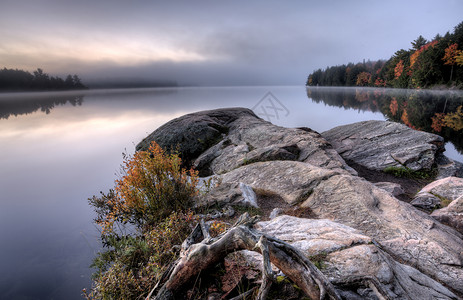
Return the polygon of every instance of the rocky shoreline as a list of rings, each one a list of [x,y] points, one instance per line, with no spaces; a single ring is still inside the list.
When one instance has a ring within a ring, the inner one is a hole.
[[[145,150],[151,141],[156,141],[163,149],[177,149],[186,166],[196,168],[203,178],[212,178],[216,185],[198,201],[198,205],[216,205],[224,208],[231,205],[251,206],[256,204],[262,208],[265,221],[257,223],[258,229],[298,248],[308,257],[323,256],[322,272],[334,285],[344,299],[378,299],[379,295],[386,296],[390,299],[460,299],[463,294],[463,179],[463,165],[443,156],[443,139],[437,135],[416,131],[400,124],[384,121],[370,121],[341,126],[320,134],[308,128],[285,128],[274,125],[256,116],[251,110],[243,108],[230,108],[193,113],[173,120],[160,127],[137,145],[137,150]],[[383,172],[387,168],[404,169],[411,172],[436,173],[435,179],[402,179]],[[246,254],[251,262],[252,255]]]

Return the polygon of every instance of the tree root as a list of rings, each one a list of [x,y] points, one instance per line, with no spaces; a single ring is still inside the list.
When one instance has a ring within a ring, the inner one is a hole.
[[[153,299],[157,300],[174,299],[175,294],[181,291],[183,286],[189,282],[202,271],[223,260],[230,253],[242,250],[250,250],[263,254],[262,284],[259,289],[257,299],[262,300],[266,298],[274,278],[270,263],[271,262],[296,284],[310,299],[341,299],[334,287],[322,273],[299,250],[280,240],[257,231],[253,227],[257,220],[244,213],[239,219],[229,230],[215,238],[210,237],[207,226],[202,221],[183,243],[180,258],[163,274],[162,278],[146,299]]]

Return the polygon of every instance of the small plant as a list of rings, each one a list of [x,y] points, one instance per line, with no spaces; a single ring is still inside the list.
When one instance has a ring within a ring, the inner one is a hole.
[[[326,268],[325,262],[328,254],[329,253],[323,252],[320,253],[309,257],[309,260],[320,270]]]
[[[115,181],[115,188],[106,195],[102,193],[102,198],[94,197],[88,200],[97,213],[96,223],[102,227],[104,233],[113,233],[115,223],[124,224],[129,223],[139,228],[152,226],[169,215],[173,211],[184,211],[192,206],[193,199],[197,194],[198,175],[196,171],[181,169],[181,160],[177,154],[166,154],[160,146],[153,142],[147,151],[139,151],[133,155],[125,155],[121,171],[121,177]]]
[[[400,167],[390,166],[391,167],[387,167],[382,171],[385,173],[391,174],[396,177],[406,178],[425,179],[430,179],[434,177],[435,177],[436,170],[425,171],[421,170],[419,171],[415,171],[409,168],[404,166]]]
[[[90,293],[86,293],[86,297],[90,299],[136,299],[142,295],[146,295],[159,279],[160,275],[164,272],[167,266],[177,258],[176,245],[180,245],[189,234],[197,220],[192,213],[180,213],[174,212],[150,230],[145,232],[140,236],[127,236],[117,237],[113,235],[109,238],[105,237],[107,250],[99,253],[91,266],[97,269],[93,276],[93,287]]]
[[[99,253],[93,262],[92,267],[96,268],[92,290],[90,292],[84,291],[84,296],[90,299],[134,299],[147,294],[156,282],[159,276],[173,260],[177,258],[176,246],[181,244],[191,231],[197,220],[189,210],[192,206],[194,197],[198,194],[197,184],[198,180],[197,171],[181,169],[181,160],[177,154],[167,154],[153,141],[148,151],[140,151],[132,155],[125,155],[120,178],[115,181],[115,187],[106,194],[101,193],[100,197],[94,196],[88,200],[94,208],[97,215],[94,221],[102,228],[101,238],[105,251]],[[222,230],[217,224],[217,231]]]
[[[452,201],[453,200],[444,197],[438,194],[431,192],[432,195],[440,199],[440,204],[438,206],[439,208],[443,208],[448,206]]]

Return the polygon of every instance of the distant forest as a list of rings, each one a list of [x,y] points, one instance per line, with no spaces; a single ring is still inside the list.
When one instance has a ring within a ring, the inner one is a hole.
[[[69,75],[64,79],[58,77],[50,76],[41,69],[39,68],[32,74],[26,71],[15,69],[9,69],[5,68],[0,70],[0,91],[25,91],[56,90],[68,90],[87,89],[87,87],[82,83],[80,78],[76,75]]]
[[[309,75],[306,84],[308,86],[360,86],[406,88],[429,88],[440,86],[463,88],[463,21],[454,28],[453,33],[448,32],[443,36],[437,35],[429,41],[420,35],[417,39],[411,42],[412,48],[408,50],[400,49],[388,60],[370,61],[356,64],[352,63],[345,65],[328,67],[324,70],[320,69]]]

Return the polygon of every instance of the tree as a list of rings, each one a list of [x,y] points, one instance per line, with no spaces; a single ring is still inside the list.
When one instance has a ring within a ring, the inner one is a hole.
[[[413,49],[417,50],[419,49],[427,43],[427,41],[421,34],[417,39],[412,42],[411,43],[413,47]]]
[[[451,67],[450,80],[448,81],[452,81],[453,69],[453,68],[456,63],[456,58],[460,53],[461,51],[456,48],[458,48],[458,44],[456,43],[454,43],[450,45],[445,49],[445,54],[443,58],[441,59],[443,60],[445,65],[450,65]]]
[[[414,52],[410,57],[410,73],[413,87],[426,87],[432,84],[436,84],[442,81],[442,74],[441,70],[442,62],[440,52],[438,47],[436,47],[439,41],[432,41],[423,46]]]
[[[459,66],[463,66],[463,51],[460,50],[458,55],[455,58],[456,64]]]
[[[5,68],[0,70],[0,90],[55,90],[78,89],[85,89],[87,88],[81,81],[77,75],[71,76],[69,74],[65,81],[61,77],[50,76],[40,68],[34,71],[33,74],[22,70]]]
[[[357,77],[356,85],[359,86],[368,86],[369,82],[370,82],[371,74],[367,72],[363,71],[365,72],[361,72]]]

